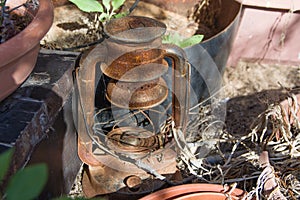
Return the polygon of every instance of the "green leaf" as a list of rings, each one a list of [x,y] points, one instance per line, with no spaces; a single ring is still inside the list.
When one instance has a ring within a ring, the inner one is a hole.
[[[191,37],[186,39],[182,39],[182,35],[181,37],[178,33],[173,33],[175,34],[171,34],[163,36],[163,43],[170,43],[178,46],[182,48],[183,48],[197,44],[201,42],[204,36],[202,35],[195,35]]]
[[[0,184],[3,179],[10,165],[11,160],[13,155],[13,149],[10,149],[6,151],[0,155],[0,182]]]
[[[96,0],[68,0],[70,1],[76,5],[79,9],[85,12],[103,12],[103,8],[101,4]]]
[[[109,14],[105,13],[101,13],[99,17],[99,19],[102,23],[103,22],[107,19],[109,18]]]
[[[168,43],[173,44],[179,46],[180,46],[180,42],[182,39],[182,37],[177,33],[173,33],[175,34],[171,34],[165,35],[163,37],[163,41],[161,42],[166,43]]]
[[[166,44],[167,43],[171,43],[170,35],[163,35],[162,38],[162,43]]]
[[[124,4],[125,0],[112,0],[113,11],[117,10],[119,8]]]
[[[48,174],[47,171],[47,166],[44,164],[38,164],[30,166],[24,168],[24,169],[17,171],[17,173],[13,175],[11,179],[10,179],[6,190],[6,194],[7,200],[18,200],[20,199],[25,200],[29,200],[33,199],[39,195],[44,187],[47,181]]]
[[[102,2],[105,8],[106,8],[106,12],[109,12],[111,7],[110,4],[110,0],[103,0]]]
[[[129,13],[130,12],[120,12],[122,13],[118,13],[113,16],[113,18],[119,18],[127,16]]]
[[[203,39],[204,36],[202,35],[195,35],[191,37],[183,40],[179,43],[179,45],[182,49],[183,48],[194,45],[200,43]]]

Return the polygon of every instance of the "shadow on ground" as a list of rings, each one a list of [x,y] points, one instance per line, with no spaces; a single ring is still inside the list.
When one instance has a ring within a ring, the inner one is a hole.
[[[248,134],[251,130],[251,125],[260,114],[266,110],[269,106],[273,104],[277,104],[286,99],[291,93],[298,94],[300,93],[300,87],[293,89],[289,90],[283,89],[263,90],[263,91],[244,96],[238,96],[230,99],[227,103],[226,124],[226,128],[228,132],[234,135],[238,134],[240,135],[244,135]]]

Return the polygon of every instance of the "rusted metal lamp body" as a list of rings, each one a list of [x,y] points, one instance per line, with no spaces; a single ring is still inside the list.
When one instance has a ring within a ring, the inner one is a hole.
[[[166,26],[158,21],[146,17],[131,16],[112,20],[106,24],[104,31],[110,37],[106,41],[92,49],[81,57],[80,65],[76,71],[76,110],[77,114],[76,121],[78,133],[78,153],[81,160],[89,166],[85,182],[90,185],[93,191],[86,191],[87,196],[116,192],[133,193],[146,193],[158,188],[154,183],[153,177],[139,167],[137,163],[143,163],[162,174],[173,174],[176,169],[176,153],[172,145],[171,120],[174,129],[184,129],[186,125],[189,100],[189,77],[190,70],[183,50],[176,46],[162,44],[161,37],[166,32]],[[142,125],[137,121],[147,121],[146,125]],[[133,187],[131,183],[138,183],[138,187]]]

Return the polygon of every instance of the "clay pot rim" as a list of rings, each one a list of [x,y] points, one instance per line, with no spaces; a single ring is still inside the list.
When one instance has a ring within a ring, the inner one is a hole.
[[[225,194],[224,191],[224,187],[221,185],[215,184],[197,183],[193,183],[191,184],[185,184],[164,189],[160,190],[159,190],[140,199],[140,200],[144,200],[169,199],[176,199],[176,197],[184,197],[185,195],[198,194],[211,194],[212,196],[216,195]],[[231,195],[239,197],[243,196],[246,192],[240,189],[236,188],[232,191]],[[185,198],[180,198],[183,199]]]
[[[39,0],[39,7],[37,12],[30,24],[26,28],[16,35],[0,45],[0,54],[5,56],[0,56],[0,62],[2,66],[3,66],[11,62],[17,58],[22,56],[35,47],[48,31],[50,28],[53,22],[54,15],[52,2],[49,0]]]

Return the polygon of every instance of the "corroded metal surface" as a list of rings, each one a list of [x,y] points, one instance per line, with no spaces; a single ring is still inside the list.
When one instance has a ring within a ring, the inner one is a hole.
[[[115,129],[108,134],[107,137],[109,141],[108,144],[111,148],[112,149],[119,151],[129,154],[131,154],[131,156],[136,153],[136,154],[140,155],[140,153],[149,153],[158,149],[165,147],[167,142],[171,139],[171,137],[169,137],[165,134],[169,132],[163,132],[159,134],[153,135],[153,133],[141,128],[127,127],[123,127],[121,128]]]
[[[166,29],[166,25],[154,19],[149,18],[140,16],[138,17],[132,16],[128,16],[118,19],[114,19],[109,22],[104,28],[105,33],[111,38],[114,40],[120,41],[128,43],[128,42],[133,43],[141,43],[150,42],[157,38],[162,36],[165,33]]]
[[[138,82],[143,81],[152,80],[161,76],[168,71],[168,65],[164,59],[163,61],[164,54],[165,54],[163,49],[151,49],[149,50],[143,50],[135,51],[123,54],[118,58],[114,59],[112,63],[108,66],[104,64],[101,65],[101,69],[105,75],[111,78],[121,81],[134,82]]]
[[[123,108],[140,109],[144,109],[151,108],[160,104],[166,99],[168,94],[168,90],[167,85],[164,80],[160,78],[153,81],[135,83],[127,82],[120,82],[112,81],[108,84],[107,91],[107,99],[113,104],[119,107]]]

